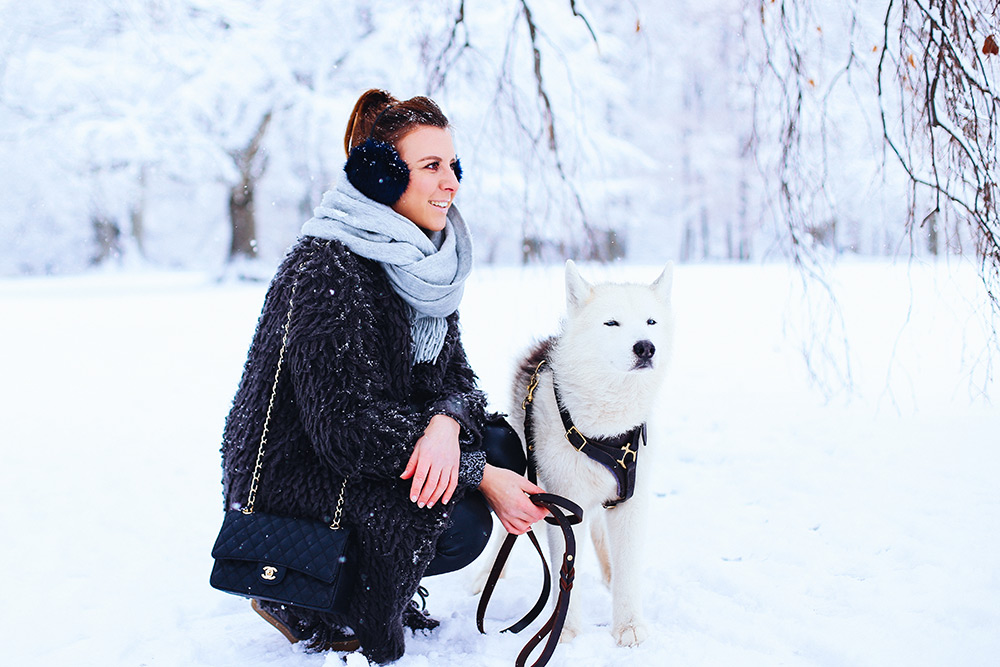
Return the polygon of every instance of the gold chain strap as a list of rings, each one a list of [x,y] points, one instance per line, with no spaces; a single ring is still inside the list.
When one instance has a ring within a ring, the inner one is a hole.
[[[330,526],[331,529],[336,530],[340,530],[340,523],[343,511],[344,497],[347,481],[346,476],[341,488],[333,520]]]
[[[294,302],[294,298],[298,280],[297,277],[292,286],[286,319],[283,329],[282,342],[262,432],[259,444],[255,466],[252,476],[247,505],[241,510],[245,514],[252,514],[258,489],[267,436],[277,392],[279,376],[283,365]],[[343,511],[344,497],[347,481],[346,477],[341,488],[334,517],[330,527],[335,530],[339,529]]]
[[[297,285],[297,278],[293,283],[289,301],[289,306],[283,330],[282,343],[266,414],[256,460],[255,468],[252,477],[247,506],[242,510],[244,514],[252,514],[258,487],[265,449],[266,440],[278,386],[278,380],[283,363],[294,302],[294,296]]]

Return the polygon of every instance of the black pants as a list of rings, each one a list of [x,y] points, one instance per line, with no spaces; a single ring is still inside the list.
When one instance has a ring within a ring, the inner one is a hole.
[[[423,576],[429,576],[456,571],[470,564],[482,553],[489,541],[493,526],[491,511],[482,493],[477,490],[471,490],[452,508],[450,525],[438,541],[436,554]],[[502,417],[496,416],[489,420],[484,428],[483,442],[488,464],[509,469],[523,475],[526,468],[525,456],[519,436]]]
[[[449,526],[439,539],[435,556],[425,571],[424,577],[456,571],[468,565],[480,555],[488,543],[493,526],[493,522],[490,509],[481,492],[471,489],[453,508],[450,515],[451,521]]]

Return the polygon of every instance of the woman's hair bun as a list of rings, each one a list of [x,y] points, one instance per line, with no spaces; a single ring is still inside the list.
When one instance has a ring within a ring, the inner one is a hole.
[[[370,89],[359,97],[349,118],[344,143],[345,153],[349,154],[352,148],[359,145],[371,136],[374,125],[380,114],[392,105],[397,104],[398,100],[385,90],[379,89]]]

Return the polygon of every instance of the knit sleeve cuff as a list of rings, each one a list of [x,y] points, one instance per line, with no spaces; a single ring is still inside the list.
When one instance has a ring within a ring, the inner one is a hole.
[[[474,488],[478,487],[482,480],[486,461],[486,455],[484,451],[469,451],[461,453],[458,475],[458,484]]]
[[[430,415],[440,414],[448,416],[455,420],[461,427],[460,440],[461,444],[468,447],[474,444],[477,440],[476,433],[478,433],[471,428],[472,424],[470,417],[468,408],[464,400],[458,396],[451,396],[433,403],[430,407]]]

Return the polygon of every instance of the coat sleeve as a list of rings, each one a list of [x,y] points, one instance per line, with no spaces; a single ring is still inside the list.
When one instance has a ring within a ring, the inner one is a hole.
[[[298,415],[318,457],[339,475],[358,475],[383,479],[399,478],[418,440],[435,414],[448,414],[461,425],[462,468],[460,482],[476,485],[482,473],[481,432],[486,402],[462,347],[456,314],[451,316],[445,346],[448,351],[436,365],[410,370],[407,352],[393,353],[394,345],[404,349],[409,342],[409,318],[398,306],[398,298],[359,267],[356,257],[334,244],[329,250],[313,255],[304,263],[297,289],[293,329],[288,341],[287,358]],[[410,389],[419,385],[432,392],[428,400],[414,401]],[[418,380],[420,373],[430,373]]]
[[[289,361],[299,415],[311,442],[321,460],[339,475],[371,477],[385,479],[397,478],[401,473],[426,422],[419,414],[414,414],[405,406],[382,397],[377,378],[361,377],[349,354],[345,355],[337,340],[311,339],[292,346]]]
[[[409,341],[409,320],[396,301],[372,275],[360,269],[357,258],[334,244],[329,250],[312,255],[303,265],[295,295],[296,304],[286,355],[297,411],[307,436],[319,459],[339,476],[343,475],[395,480],[402,473],[416,443],[436,411],[433,405],[414,405],[408,398],[408,355],[402,351],[394,353],[395,346],[404,349]],[[470,369],[463,374],[459,368],[446,393],[461,395],[474,379]],[[456,360],[461,367],[463,355]]]
[[[459,483],[466,486],[476,487],[481,480],[486,460],[485,454],[482,450],[482,440],[481,433],[485,419],[486,397],[477,387],[477,378],[469,363],[459,336],[457,322],[451,322],[450,332],[452,351],[445,370],[442,393],[429,406],[430,414],[445,414],[456,420],[461,425],[460,442],[462,454],[459,476]]]
[[[408,323],[385,317],[390,310],[368,276],[359,270],[357,261],[344,250],[334,250],[312,258],[299,278],[292,332],[289,337],[288,360],[297,411],[307,435],[319,458],[338,475],[373,477],[383,479],[397,478],[401,473],[427,420],[399,397],[402,392],[399,367],[391,364],[397,358],[387,348],[408,331]]]
[[[467,359],[458,331],[457,319],[450,324],[448,344],[452,351],[444,371],[444,378],[438,396],[428,405],[432,414],[445,414],[455,419],[462,426],[461,441],[463,451],[476,451],[481,449],[481,430],[485,418],[486,396],[477,388],[477,378]]]
[[[350,349],[364,347],[351,329],[290,344],[288,360],[298,411],[304,427],[321,460],[341,475],[356,475],[384,479],[395,479],[402,473],[417,441],[435,414],[448,414],[461,425],[460,444],[462,451],[459,482],[467,486],[479,486],[486,456],[481,450],[481,430],[484,417],[485,397],[475,386],[475,377],[460,347],[449,362],[444,385],[448,389],[438,399],[422,407],[402,403],[387,396],[386,378],[379,373],[371,373],[367,355],[357,356]]]

